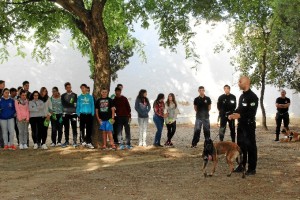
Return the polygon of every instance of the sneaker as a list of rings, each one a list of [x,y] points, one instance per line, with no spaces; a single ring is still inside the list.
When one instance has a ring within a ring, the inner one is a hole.
[[[27,144],[24,144],[23,147],[23,149],[28,149],[28,148]]]
[[[12,145],[8,148],[10,148],[10,150],[16,150],[16,146],[14,145]]]
[[[88,144],[86,142],[82,142],[81,144],[82,146],[86,146]]]
[[[170,142],[168,141],[166,142],[165,142],[164,146],[169,146],[170,144]]]
[[[69,144],[69,142],[66,142],[60,146],[63,148],[64,148],[68,146]]]
[[[154,144],[155,147],[164,147],[160,144]]]
[[[91,149],[94,149],[94,146],[90,143],[89,142],[86,146]]]
[[[56,144],[56,146],[60,146],[61,148],[62,144],[60,142]]]
[[[24,149],[24,148],[23,144],[20,144],[19,147],[20,150]]]
[[[48,145],[44,144],[40,147],[45,150],[49,148],[46,146]]]
[[[101,148],[102,150],[106,150],[108,148],[106,146],[102,146]]]
[[[33,147],[33,149],[38,149],[38,144],[36,142]]]
[[[50,145],[51,147],[55,147],[56,146],[55,143],[51,143]]]
[[[8,150],[9,148],[9,146],[8,145],[4,145],[4,150]]]
[[[78,147],[78,144],[74,142],[72,146],[74,147]]]
[[[197,145],[191,145],[191,148],[197,148]]]
[[[131,145],[126,145],[126,147],[129,151],[130,150],[133,148]]]
[[[174,146],[172,142],[169,142],[169,146],[173,147]]]
[[[125,148],[125,147],[122,143],[119,147],[120,150],[124,150]]]
[[[110,147],[114,150],[117,150],[117,147],[114,145],[113,145]]]

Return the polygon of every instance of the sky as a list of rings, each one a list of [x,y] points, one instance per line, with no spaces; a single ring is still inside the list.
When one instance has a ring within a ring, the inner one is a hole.
[[[159,46],[157,31],[152,26],[147,30],[137,28],[134,36],[145,44],[144,50],[147,58],[147,62],[145,62],[136,54],[130,59],[130,63],[125,69],[118,72],[118,79],[110,85],[112,92],[118,83],[124,84],[123,95],[127,97],[131,105],[133,118],[137,118],[134,109],[134,101],[140,89],[146,89],[148,93],[148,97],[152,103],[159,93],[164,93],[166,97],[171,92],[175,94],[181,113],[177,121],[185,123],[193,123],[195,114],[193,107],[193,99],[198,96],[197,90],[200,85],[204,86],[206,91],[206,95],[212,99],[211,122],[216,123],[218,113],[216,105],[218,97],[223,93],[223,87],[226,83],[232,87],[231,92],[238,97],[242,94],[237,85],[239,74],[230,63],[230,57],[234,55],[234,52],[228,53],[226,50],[218,54],[214,53],[214,47],[221,42],[229,45],[224,39],[227,32],[227,26],[223,23],[219,23],[212,29],[210,25],[203,24],[196,28],[197,35],[193,39],[196,45],[195,51],[200,54],[201,64],[195,70],[193,60],[186,60],[183,46],[177,46],[177,53],[173,53]],[[92,87],[93,83],[89,77],[90,73],[87,58],[82,57],[78,51],[73,49],[70,45],[70,37],[68,32],[61,32],[60,38],[60,43],[50,43],[52,62],[47,64],[41,64],[30,58],[31,44],[25,44],[28,55],[25,59],[16,57],[13,52],[8,62],[1,64],[1,68],[0,79],[5,80],[7,87],[19,87],[25,79],[30,82],[30,91],[39,90],[43,85],[51,92],[52,86],[57,86],[63,94],[64,88],[63,84],[68,81],[72,83],[73,91],[80,95],[79,87],[83,82]],[[275,100],[280,94],[278,89],[269,86],[266,88],[265,101],[266,113],[271,122],[274,119],[276,111],[275,106]],[[299,102],[300,96],[287,89],[287,97],[291,98],[290,116],[295,117],[300,117],[300,110],[296,108],[300,106],[293,102]],[[260,96],[260,91],[253,88],[258,97]],[[259,108],[257,116],[261,117],[261,112]],[[14,47],[9,47],[11,52],[15,51]]]

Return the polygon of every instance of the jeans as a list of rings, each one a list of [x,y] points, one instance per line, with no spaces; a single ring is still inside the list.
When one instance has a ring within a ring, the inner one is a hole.
[[[3,148],[4,146],[3,136],[2,132],[1,123],[0,126],[0,147]]]
[[[59,122],[59,120],[62,115],[63,114],[56,114],[56,118],[58,119],[55,120],[51,118],[51,125],[52,129],[51,136],[52,143],[56,144],[56,142],[59,143],[61,143],[62,137],[62,125],[63,127],[62,123]],[[56,139],[57,137],[57,141]]]
[[[176,131],[176,121],[174,121],[174,122],[170,124],[166,124],[167,128],[167,132],[168,130],[167,135],[167,142],[171,142],[171,140],[174,135]]]
[[[19,144],[25,145],[23,144],[28,144],[28,129],[29,123],[23,120],[24,121],[17,121],[17,124],[19,132]]]
[[[161,139],[162,132],[164,123],[164,118],[159,116],[155,114],[154,113],[153,120],[156,126],[157,130],[155,136],[154,143],[152,144],[157,145],[161,145],[160,141]]]
[[[256,170],[257,160],[257,152],[256,137],[255,132],[256,126],[256,122],[254,121],[250,121],[248,122],[239,122],[237,129],[237,143],[241,149],[241,150],[243,154],[243,166],[246,166],[247,160],[248,157],[248,169],[249,171],[254,170]]]
[[[230,131],[230,134],[232,142],[235,142],[235,120],[229,120],[227,116],[224,115],[220,117],[220,122],[219,137],[220,141],[223,141],[224,139],[225,133],[226,131],[226,127],[227,123],[228,123]]]
[[[118,141],[121,143],[119,144],[123,144],[123,139],[122,134],[123,126],[125,129],[126,141],[126,145],[131,145],[131,137],[129,121],[129,117],[116,117],[116,125],[117,129]]]
[[[15,129],[14,131],[15,125],[14,118],[10,118],[12,119],[1,119],[0,121],[3,137],[4,145],[8,145],[9,146],[13,145],[14,137],[15,132],[14,134]]]
[[[71,124],[73,135],[73,142],[76,143],[77,143],[77,115],[75,114],[65,114],[63,117],[63,123],[65,135],[65,142],[69,142],[69,138],[70,122]]]
[[[147,132],[148,122],[149,118],[138,118],[139,130],[139,146],[146,146],[146,140]]]
[[[92,142],[91,136],[92,136],[93,117],[91,114],[80,114],[80,142],[84,142],[88,143],[88,144]],[[86,128],[86,133],[85,131]]]
[[[203,128],[205,140],[208,140],[210,137],[210,120],[208,119],[198,119],[196,118],[194,130],[194,134],[192,142],[192,146],[197,146],[197,144],[200,140],[200,137],[202,125],[203,125]]]

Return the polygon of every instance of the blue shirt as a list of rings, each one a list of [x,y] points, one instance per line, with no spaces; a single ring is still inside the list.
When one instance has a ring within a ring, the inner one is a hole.
[[[92,114],[90,115],[94,116],[95,109],[94,102],[94,98],[89,94],[82,94],[78,97],[77,101],[77,105],[76,110],[77,115],[80,116],[80,114]]]

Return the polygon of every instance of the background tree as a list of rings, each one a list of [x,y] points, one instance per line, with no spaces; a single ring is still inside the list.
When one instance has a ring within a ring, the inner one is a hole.
[[[262,126],[267,129],[266,115],[264,103],[265,86],[269,84],[280,88],[283,87],[291,86],[289,79],[296,76],[296,71],[299,67],[299,62],[295,62],[299,54],[299,27],[294,25],[290,26],[289,24],[295,21],[295,16],[299,21],[299,14],[294,14],[300,12],[299,0],[291,2],[276,0],[254,0],[252,1],[241,0],[237,1],[223,1],[221,5],[223,9],[228,11],[228,17],[231,25],[229,39],[231,41],[232,47],[237,53],[233,58],[232,63],[242,74],[250,76],[252,84],[260,89],[260,104],[262,112]],[[289,12],[282,12],[282,8],[289,9]]]

